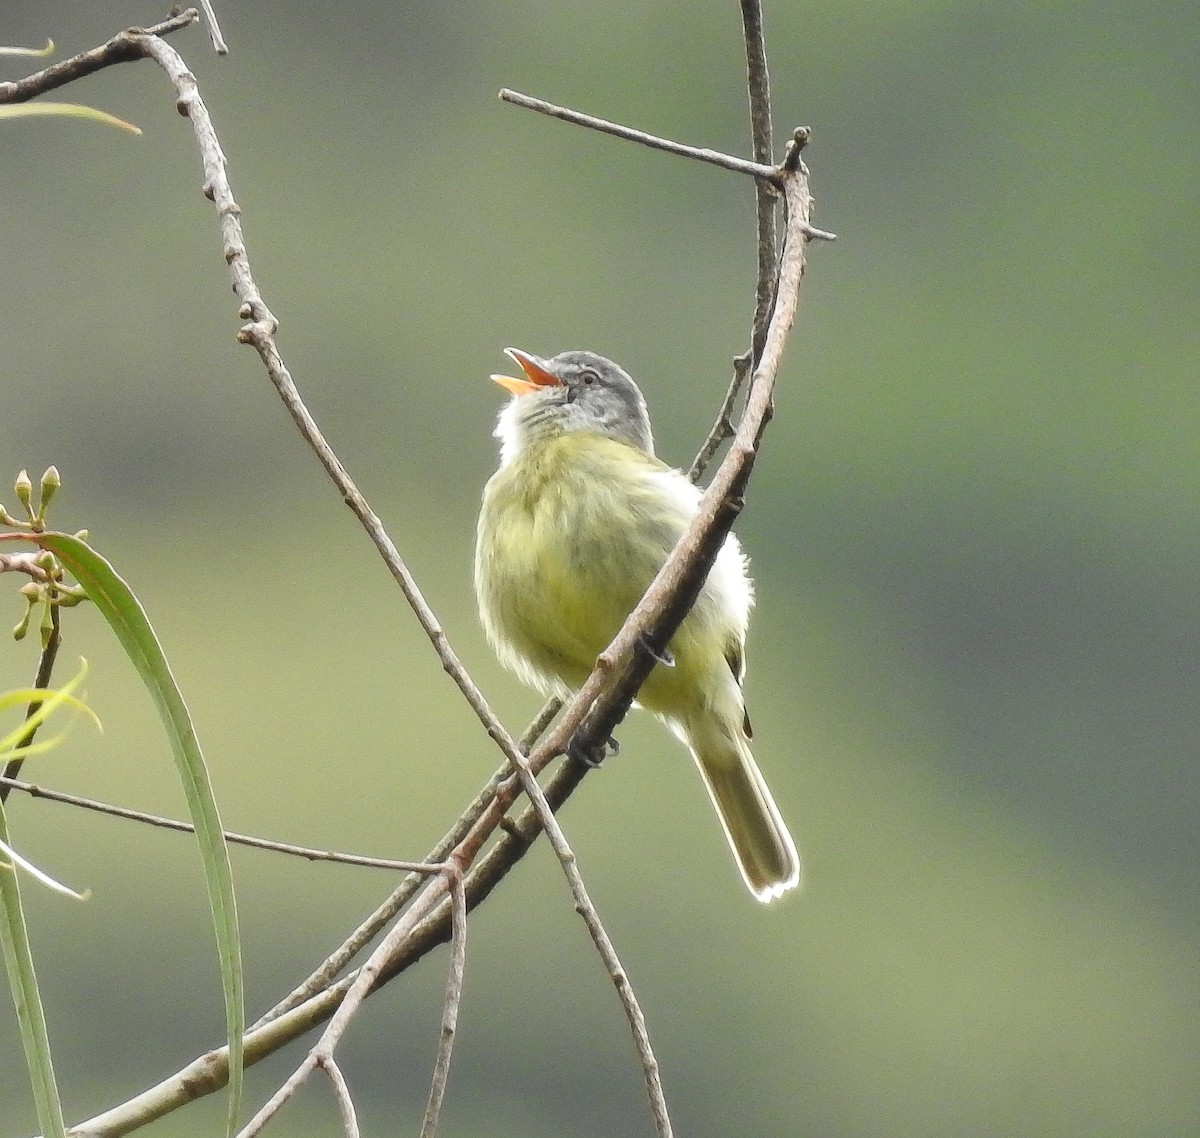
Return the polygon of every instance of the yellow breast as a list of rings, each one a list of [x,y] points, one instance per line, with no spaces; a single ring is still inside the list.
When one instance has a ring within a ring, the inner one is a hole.
[[[475,571],[481,614],[488,637],[504,663],[542,691],[562,694],[580,685],[644,592],[694,514],[696,493],[684,479],[653,457],[613,439],[585,432],[571,432],[531,443],[488,482],[479,523]],[[723,574],[714,574],[693,611],[671,641],[676,668],[656,668],[639,697],[644,706],[670,714],[685,699],[694,698],[699,674],[721,664],[732,645],[740,646],[749,606],[749,587],[736,543],[731,545]],[[740,580],[744,599],[722,597],[724,578]]]

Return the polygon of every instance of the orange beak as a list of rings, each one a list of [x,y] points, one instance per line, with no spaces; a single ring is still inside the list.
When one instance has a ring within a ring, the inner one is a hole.
[[[504,350],[506,355],[519,365],[526,378],[522,379],[502,375],[492,374],[491,379],[515,396],[528,395],[545,387],[562,385],[562,380],[545,368],[537,358],[521,350],[509,347]]]

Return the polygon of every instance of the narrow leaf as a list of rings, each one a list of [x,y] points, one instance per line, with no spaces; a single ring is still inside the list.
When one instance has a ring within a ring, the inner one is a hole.
[[[23,911],[15,866],[0,864],[0,940],[28,1068],[39,1125],[45,1138],[65,1138],[66,1129],[53,1068],[48,1033]],[[3,805],[0,801],[0,842],[7,847],[9,838]]]
[[[108,622],[141,677],[158,710],[170,742],[198,840],[212,912],[225,1002],[229,1051],[229,1135],[236,1131],[242,1096],[243,1057],[242,1040],[245,1028],[243,976],[238,924],[229,856],[205,761],[189,713],[158,640],[138,599],[108,561],[77,536],[49,532],[25,537],[54,553],[87,593]]]
[[[82,118],[114,126],[140,136],[143,131],[136,125],[95,108],[77,104],[45,102],[0,106],[0,119],[9,119],[44,116]]]
[[[80,897],[24,860],[11,846],[3,804],[0,800],[0,850],[11,859],[10,863],[0,862],[0,941],[24,1050],[39,1124],[46,1138],[64,1138],[65,1125],[54,1073],[48,1033],[24,917],[16,869],[19,864],[52,887]],[[79,671],[62,689],[25,691],[19,696],[42,699],[39,705],[20,727],[0,740],[0,762],[18,753],[30,753],[37,747],[49,748],[55,741],[42,741],[32,747],[17,745],[33,726],[38,726],[61,705],[83,706],[71,693],[82,684],[88,668],[84,661]],[[8,706],[8,699],[0,696],[0,705]]]
[[[0,839],[0,868],[8,868],[15,867],[23,869],[37,880],[52,890],[68,896],[77,901],[87,901],[91,895],[90,889],[79,893],[54,878],[24,857],[2,838]]]
[[[44,48],[37,49],[6,46],[0,46],[0,56],[41,57],[46,57],[53,53],[56,47],[53,40],[49,38]]]

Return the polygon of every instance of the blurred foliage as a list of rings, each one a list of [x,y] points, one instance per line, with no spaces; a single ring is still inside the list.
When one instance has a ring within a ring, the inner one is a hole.
[[[777,130],[809,123],[818,222],[841,236],[814,253],[778,404],[740,528],[760,584],[749,688],[758,752],[807,858],[807,891],[767,912],[746,900],[684,754],[657,724],[630,719],[619,760],[589,780],[563,816],[584,871],[644,1001],[680,1134],[1177,1138],[1200,1127],[1200,881],[1200,646],[1196,158],[1200,11],[1183,3],[767,5]],[[693,143],[748,152],[737,5],[598,4],[318,5],[292,0],[221,11],[233,55],[217,60],[200,30],[174,39],[195,71],[228,155],[258,281],[282,323],[280,344],[312,409],[398,541],[459,651],[514,730],[537,702],[494,664],[475,624],[468,571],[478,493],[494,462],[492,372],[506,343],[545,353],[585,345],[618,359],[643,383],[665,457],[684,464],[707,429],[752,310],[753,199],[744,180],[500,106],[494,92],[507,85]],[[244,347],[191,137],[163,77],[145,63],[94,76],[77,95],[143,126],[141,140],[50,119],[6,124],[0,255],[6,271],[0,472],[60,465],[62,525],[84,526],[145,602],[196,717],[229,827],[395,857],[421,855],[498,761]],[[221,1011],[198,875],[184,840],[18,800],[8,812],[20,848],[96,894],[86,909],[31,896],[31,925],[68,1113],[78,1119],[129,1095],[221,1038]],[[547,851],[540,848],[474,921],[446,1131],[466,1136],[648,1134],[643,1093],[621,1016]],[[252,1013],[302,975],[390,885],[367,871],[294,864],[236,854]],[[89,696],[107,732],[37,763],[36,779],[150,809],[181,810],[154,713],[94,614],[71,612],[66,649],[93,662]],[[416,1132],[433,1055],[444,960],[439,954],[375,1000],[346,1043],[351,1083],[376,1131]],[[106,0],[62,10],[11,0],[0,40],[79,50],[162,13]],[[0,1014],[0,1130],[27,1133],[15,1030]],[[290,1134],[329,1133],[333,1107],[316,1091],[282,1123]],[[214,1100],[150,1132],[191,1135],[221,1112]],[[250,1073],[252,1099],[287,1072],[291,1054]],[[34,659],[11,649],[6,686],[28,682]]]

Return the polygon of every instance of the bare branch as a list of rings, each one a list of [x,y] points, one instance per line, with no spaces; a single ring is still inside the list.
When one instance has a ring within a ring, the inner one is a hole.
[[[342,1118],[346,1138],[360,1138],[361,1133],[359,1128],[353,1103],[348,1087],[338,1064],[331,1057],[322,1061],[321,1066],[331,1081]]]
[[[731,437],[734,433],[733,410],[750,370],[750,351],[734,359],[734,373],[710,431],[698,451],[686,473],[693,483],[699,480],[724,440]]]
[[[776,209],[779,199],[778,187],[772,180],[756,179],[757,274],[750,351],[734,359],[734,373],[713,425],[687,472],[692,481],[698,481],[724,440],[733,436],[733,408],[761,351],[773,302],[777,271]],[[740,0],[747,67],[747,86],[754,157],[758,163],[770,164],[773,156],[773,138],[769,83],[760,0]]]
[[[218,55],[228,54],[229,49],[223,38],[221,31],[211,0],[199,0],[209,32],[214,49]]]
[[[302,858],[311,861],[321,861],[395,871],[410,872],[420,875],[431,875],[441,871],[442,865],[438,863],[403,861],[318,849],[223,830],[225,840],[231,843]],[[192,823],[118,806],[25,782],[6,774],[0,778],[0,792],[18,790],[34,798],[40,798],[139,823],[179,832],[195,832]]]
[[[532,772],[529,760],[516,751],[510,758],[516,768],[526,794],[566,875],[577,910],[583,919],[614,985],[630,1026],[643,1073],[659,1138],[671,1138],[672,1132],[658,1067],[648,1035],[645,1019],[633,988],[586,888],[572,852],[550,804]]]
[[[379,520],[324,437],[306,407],[275,343],[278,323],[262,299],[250,271],[237,208],[229,185],[225,160],[194,79],[175,50],[161,40],[148,39],[145,47],[177,84],[179,109],[192,119],[206,169],[205,191],[217,207],[225,237],[226,257],[247,323],[238,334],[239,340],[254,347],[294,422],[349,506],[369,534],[437,652],[445,671],[451,676],[487,731],[513,766],[516,778],[499,783],[495,797],[451,854],[462,864],[470,865],[520,789],[530,798],[566,875],[574,899],[612,976],[625,975],[581,879],[573,853],[536,780],[536,771],[510,737],[453,650],[412,575]],[[360,971],[313,1054],[331,1054],[347,1023],[403,940],[402,936],[431,911],[440,895],[434,878],[419,894]],[[666,1109],[642,1014],[628,982],[617,986],[632,1027],[657,1118],[666,1119]],[[306,1060],[243,1133],[249,1138],[256,1124],[270,1116],[312,1069]],[[542,766],[560,752],[542,749]],[[668,1122],[660,1135],[669,1138]]]
[[[49,575],[45,567],[38,563],[43,554],[40,550],[35,552],[22,552],[10,554],[0,554],[0,572],[20,572],[40,583],[44,583],[49,580]]]
[[[451,959],[443,1008],[442,1027],[428,1101],[421,1132],[421,1138],[435,1138],[448,1078],[462,993],[467,929],[467,906],[462,874],[452,869],[450,880],[450,895],[452,922],[451,945]]]
[[[101,46],[78,54],[18,80],[0,83],[0,104],[25,102],[37,96],[66,85],[109,66],[146,57],[144,42],[146,38],[162,36],[189,26],[199,20],[199,12],[193,7],[150,28],[130,28],[120,33]]]
[[[222,1047],[205,1053],[149,1089],[71,1129],[73,1138],[118,1138],[226,1085],[228,1074],[228,1048]],[[245,1036],[245,1063],[249,1067],[303,1035],[333,1014],[358,974],[353,973],[337,981],[331,978],[301,1001],[256,1023]],[[464,881],[468,912],[485,899],[530,847],[542,829],[535,809],[531,804],[516,821],[505,827],[497,842],[476,863]],[[450,938],[451,916],[448,904],[443,904],[419,922],[397,954],[390,959],[377,978],[376,988],[399,974]],[[587,773],[583,765],[568,761],[557,770],[544,790],[548,801],[556,810]]]
[[[241,211],[233,195],[227,172],[227,162],[194,78],[177,52],[161,38],[145,37],[143,50],[161,65],[177,88],[179,112],[189,117],[200,149],[205,172],[204,193],[215,204],[222,228],[225,260],[229,267],[235,292],[242,303],[238,314],[248,322],[237,332],[238,341],[255,348],[289,415],[344,500],[367,533],[408,602],[440,660],[444,670],[456,684],[490,737],[506,751],[516,747],[453,649],[417,583],[379,519],[323,435],[304,402],[274,339],[279,326],[253,279],[240,220]]]
[[[42,78],[46,90],[110,63],[149,54],[165,69],[177,88],[179,110],[192,120],[205,168],[204,192],[218,207],[226,258],[246,321],[237,338],[257,350],[289,413],[370,536],[404,592],[441,661],[513,768],[493,779],[442,843],[452,864],[473,866],[461,884],[465,906],[452,904],[445,872],[425,882],[413,877],[399,888],[409,906],[361,970],[285,1010],[277,1010],[246,1036],[248,1064],[333,1015],[310,1061],[332,1063],[333,1048],[360,1003],[372,990],[453,934],[454,918],[483,900],[544,827],[624,1006],[638,1047],[660,1135],[671,1133],[643,1018],[625,973],[587,895],[572,853],[552,813],[585,775],[580,764],[565,762],[543,792],[535,777],[573,739],[586,752],[608,738],[663,647],[690,607],[735,517],[767,418],[784,339],[793,319],[808,236],[826,236],[810,227],[807,173],[799,159],[799,138],[779,168],[675,143],[506,91],[500,95],[508,101],[653,147],[741,172],[784,188],[788,210],[788,223],[771,318],[734,443],[704,496],[696,519],[557,726],[526,759],[496,718],[462,666],[382,525],[321,435],[303,403],[274,341],[277,324],[251,277],[236,204],[229,186],[225,159],[194,80],[179,56],[161,39],[132,30],[115,38],[109,55],[86,62],[76,76]],[[228,1058],[220,1048],[131,1101],[75,1129],[80,1136],[121,1134],[225,1083]],[[0,86],[0,101],[17,101],[38,94],[30,79]],[[515,823],[505,822],[505,813],[523,789],[532,804]],[[485,855],[478,855],[504,821],[503,833]],[[634,651],[639,642],[649,646],[647,653]]]
[[[553,117],[673,154],[704,162],[770,182],[778,181],[779,172],[776,168],[759,162],[753,162],[706,148],[699,148],[679,143],[560,106],[508,89],[501,89],[499,96],[503,101]]]
[[[534,758],[546,747],[565,748],[574,733],[574,745],[587,753],[610,736],[645,677],[692,605],[741,506],[744,491],[771,408],[773,390],[786,337],[794,320],[804,263],[811,202],[806,171],[801,163],[786,172],[783,180],[787,210],[787,226],[774,307],[761,360],[752,377],[746,408],[730,449],[701,500],[698,513],[635,610],[597,662],[596,668],[567,708],[555,730],[534,754]]]
[[[417,923],[431,912],[448,892],[447,878],[460,870],[452,861],[442,873],[430,880],[426,888],[420,892],[357,973],[318,1040],[300,1064],[270,1099],[238,1134],[237,1138],[255,1138],[270,1119],[289,1101],[311,1073],[326,1062],[332,1062],[336,1048],[362,1003],[379,982],[383,964],[396,953]]]
[[[393,919],[418,889],[423,879],[414,872],[302,983],[252,1026],[258,1027],[306,1001],[329,986],[354,957]],[[484,899],[525,853],[540,830],[540,826],[526,818],[528,835],[522,841],[510,825],[468,876],[468,910]],[[500,784],[511,776],[511,767],[506,761],[482,789],[456,822],[427,855],[426,863],[443,863],[490,806]],[[561,706],[560,701],[552,699],[541,709],[518,743],[522,753],[527,753],[535,740],[540,737]],[[445,937],[426,938],[420,951],[408,951],[389,966],[385,979],[390,979],[449,937],[448,924]],[[547,787],[547,795],[556,810],[579,782],[579,778],[565,779],[561,770]],[[585,768],[573,766],[582,778]],[[507,820],[501,815],[501,826]]]
[[[747,82],[753,150],[756,162],[769,164],[773,159],[773,145],[769,77],[766,58],[760,0],[741,0],[741,8],[747,65]],[[772,305],[777,271],[778,254],[776,244],[775,222],[778,193],[772,184],[760,180],[756,182],[757,241],[758,271],[751,343],[752,363],[757,363],[760,356]]]

